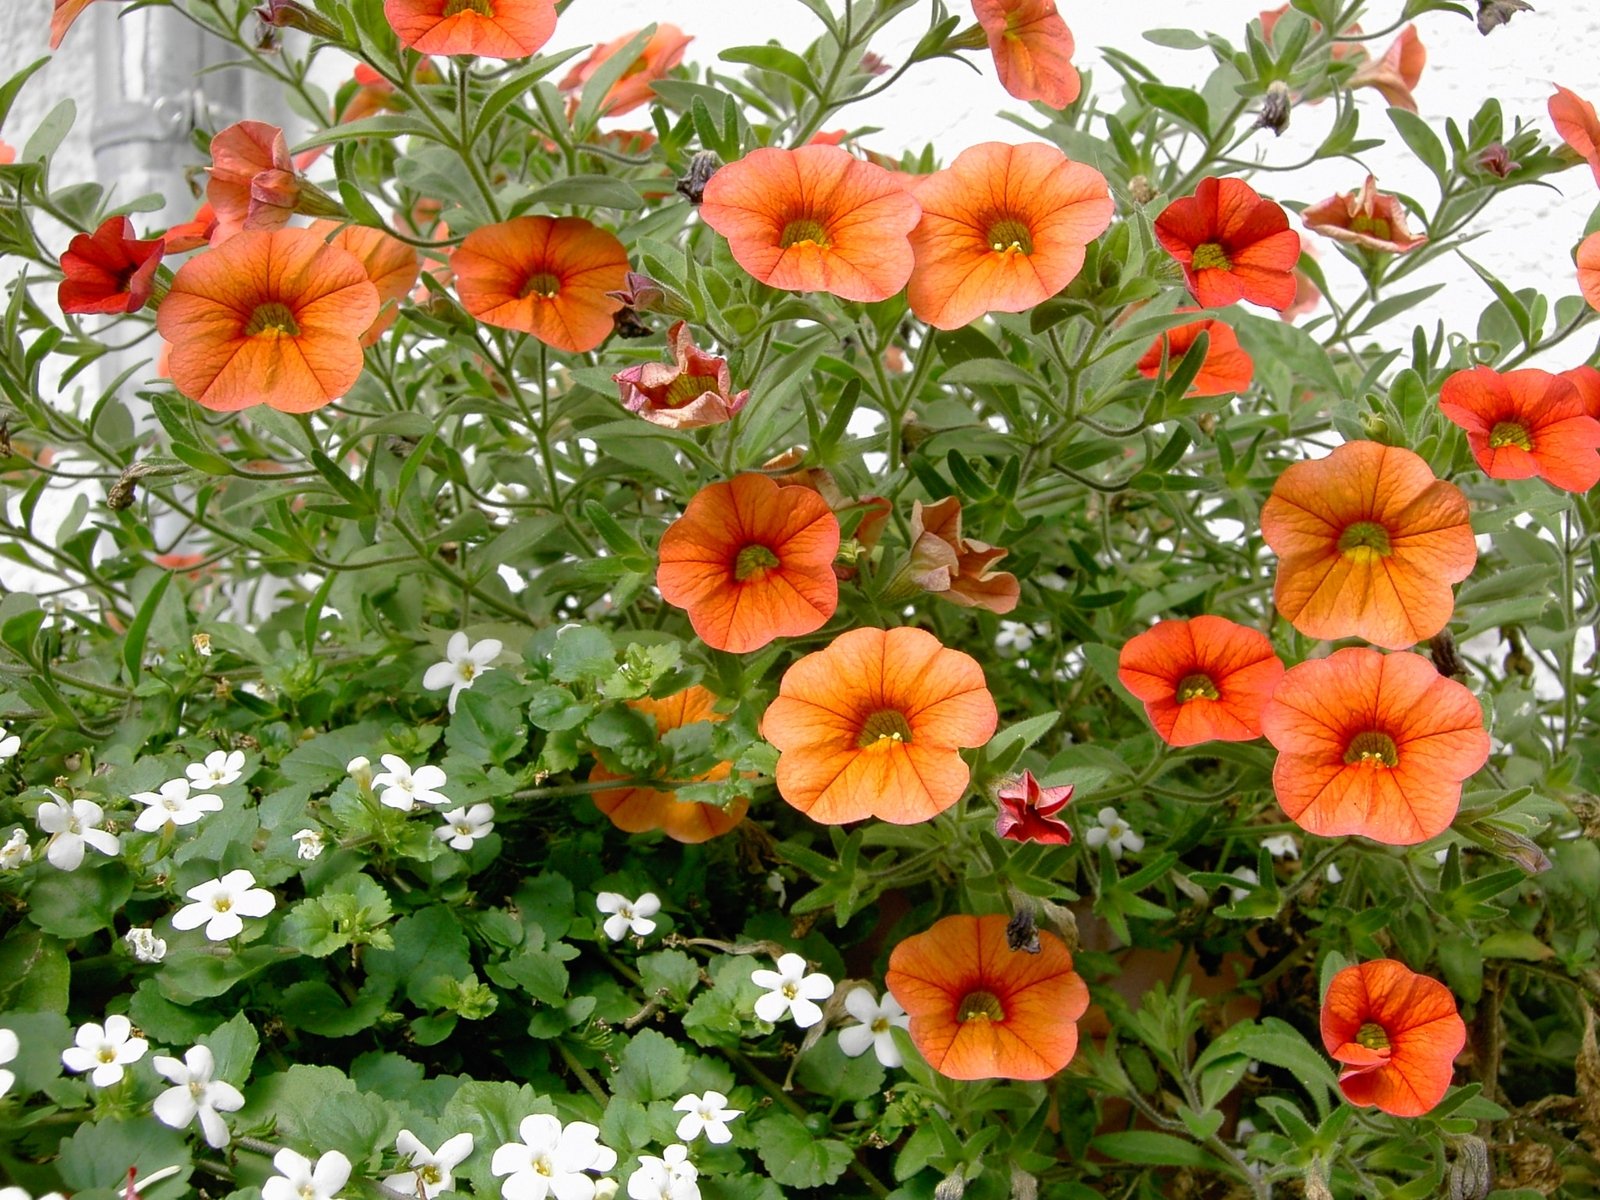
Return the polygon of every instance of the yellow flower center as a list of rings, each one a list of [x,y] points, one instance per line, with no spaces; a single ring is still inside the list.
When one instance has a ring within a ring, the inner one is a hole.
[[[745,546],[736,557],[734,573],[736,579],[742,582],[750,579],[763,577],[767,571],[780,566],[780,559],[770,548],[759,544]]]
[[[278,302],[269,302],[257,306],[252,312],[244,328],[244,336],[253,337],[269,334],[273,336],[296,336],[301,332],[292,311],[288,306]]]
[[[1532,438],[1524,425],[1515,422],[1501,421],[1494,424],[1489,437],[1489,445],[1492,450],[1512,446],[1531,452],[1533,448]]]
[[[417,1173],[420,1180],[431,1185],[436,1185],[440,1183],[443,1177],[442,1171],[435,1165],[429,1164],[420,1168]]]
[[[871,1023],[870,1027],[873,1033],[879,1034],[888,1032],[891,1027],[891,1024],[888,1018],[881,1016]]]
[[[1191,266],[1194,270],[1213,269],[1227,271],[1231,270],[1231,263],[1220,243],[1208,242],[1196,246],[1192,254]]]
[[[897,710],[881,710],[871,714],[866,720],[858,737],[858,747],[864,749],[884,748],[899,744],[909,744],[912,740],[912,731],[905,716]]]
[[[1034,247],[1030,229],[1025,223],[1010,217],[1000,217],[989,222],[986,239],[994,252],[1007,255],[1019,253],[1025,256],[1033,253]]]
[[[675,378],[668,386],[665,398],[666,405],[675,408],[690,403],[706,392],[714,392],[718,389],[716,377],[684,373]]]
[[[782,994],[786,999],[793,1000],[797,998],[799,994],[797,984],[793,982],[787,982],[781,987]]]
[[[1369,235],[1382,240],[1390,240],[1392,236],[1392,230],[1389,222],[1381,218],[1359,215],[1351,219],[1350,229],[1355,232]]]
[[[116,1052],[111,1046],[104,1046],[98,1052],[97,1057],[100,1062],[109,1064],[116,1062]]]
[[[493,0],[447,0],[442,15],[447,18],[456,16],[466,12],[471,12],[484,17],[494,17],[494,11]]]
[[[1388,734],[1377,731],[1367,731],[1358,734],[1351,740],[1344,755],[1344,763],[1352,765],[1363,764],[1375,767],[1392,768],[1397,766],[1399,757],[1397,745]]]
[[[554,299],[560,291],[560,280],[554,275],[548,272],[538,272],[528,277],[519,294],[519,298],[526,298],[532,296],[542,299]]]
[[[1357,1043],[1370,1050],[1385,1050],[1390,1048],[1390,1042],[1384,1027],[1372,1022],[1368,1022],[1362,1025],[1356,1036]]]
[[[222,896],[213,900],[213,907],[216,912],[221,913],[225,913],[230,911],[232,906],[232,901],[230,897]]]
[[[975,991],[964,996],[959,1007],[957,1015],[959,1021],[964,1022],[975,1020],[1004,1021],[1004,1010],[998,997],[988,991]]]
[[[1386,557],[1393,552],[1388,530],[1381,524],[1369,521],[1357,521],[1346,527],[1338,541],[1338,549],[1348,558],[1364,562],[1379,557]]]
[[[1201,698],[1211,700],[1218,700],[1220,694],[1215,684],[1209,676],[1201,673],[1187,675],[1180,681],[1176,690],[1176,697],[1180,705]]]
[[[475,663],[469,660],[457,664],[458,673],[463,680],[472,680],[475,676],[477,669]]]
[[[798,217],[787,222],[782,231],[779,243],[781,248],[786,249],[796,246],[812,245],[826,249],[830,244],[826,229],[822,223],[810,217]]]

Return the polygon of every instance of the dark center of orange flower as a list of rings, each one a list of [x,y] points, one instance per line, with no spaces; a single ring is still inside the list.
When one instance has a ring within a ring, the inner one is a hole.
[[[788,221],[783,228],[780,238],[780,248],[787,249],[795,246],[812,245],[826,249],[830,244],[826,229],[820,221],[809,217],[798,217]]]
[[[865,749],[890,746],[898,744],[909,744],[912,740],[912,732],[906,717],[898,710],[880,710],[871,714],[866,720],[858,737],[858,747]]]
[[[1011,217],[1001,217],[991,220],[988,225],[987,239],[991,247],[995,252],[1009,255],[1015,253],[1030,255],[1034,249],[1030,228],[1023,222]]]
[[[494,11],[493,0],[447,0],[442,15],[447,18],[456,16],[466,12],[471,12],[484,17],[494,17]]]
[[[1388,734],[1377,731],[1366,731],[1356,735],[1349,744],[1344,755],[1344,762],[1351,765],[1364,764],[1376,767],[1393,768],[1398,764],[1398,749],[1395,742]]]
[[[1512,446],[1531,452],[1533,448],[1532,439],[1524,425],[1509,421],[1496,422],[1491,430],[1489,438],[1490,449],[1496,449]]]
[[[1382,240],[1387,240],[1391,238],[1392,230],[1389,222],[1381,218],[1359,215],[1351,219],[1350,229],[1355,232],[1370,235]]]
[[[1219,692],[1211,677],[1202,673],[1189,674],[1181,679],[1176,690],[1176,697],[1179,703],[1185,703],[1202,698],[1210,700],[1219,700]]]
[[[665,405],[675,408],[690,403],[706,392],[714,392],[718,389],[716,376],[707,376],[684,373],[675,378],[667,387],[664,399]]]
[[[1192,254],[1192,268],[1196,270],[1213,269],[1227,271],[1231,270],[1231,263],[1223,247],[1219,243],[1207,242],[1196,246]]]
[[[1338,540],[1338,549],[1347,557],[1361,561],[1369,560],[1375,557],[1385,557],[1393,553],[1388,529],[1378,522],[1358,521],[1347,526]]]
[[[1368,1022],[1363,1024],[1357,1033],[1355,1039],[1357,1043],[1370,1050],[1385,1050],[1390,1049],[1390,1042],[1384,1027],[1373,1022]]]
[[[293,313],[286,305],[276,302],[270,302],[256,306],[244,328],[244,335],[253,337],[268,333],[291,336],[299,335],[300,330]]]
[[[736,557],[734,573],[736,580],[746,581],[754,577],[759,577],[780,564],[778,556],[769,548],[763,545],[754,544],[744,547]]]
[[[999,998],[992,993],[985,991],[975,991],[964,996],[958,1009],[958,1020],[964,1022],[975,1020],[1004,1021],[1004,1011]]]
[[[528,277],[519,294],[519,298],[526,298],[531,295],[544,299],[554,299],[560,291],[560,281],[554,274],[547,272],[538,272]]]

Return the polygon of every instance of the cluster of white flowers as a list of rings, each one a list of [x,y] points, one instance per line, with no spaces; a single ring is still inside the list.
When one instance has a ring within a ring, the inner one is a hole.
[[[594,1174],[612,1170],[617,1162],[616,1152],[598,1143],[599,1128],[581,1120],[565,1125],[555,1116],[543,1114],[526,1117],[519,1126],[520,1141],[503,1144],[492,1155],[491,1173],[505,1177],[500,1191],[504,1200],[546,1200],[553,1195],[556,1200],[595,1200],[597,1189]]]
[[[702,1200],[698,1184],[698,1169],[688,1158],[688,1148],[680,1144],[667,1145],[661,1157],[641,1155],[638,1167],[629,1179],[627,1193],[631,1200]]]
[[[1136,853],[1144,849],[1145,839],[1121,818],[1113,807],[1104,807],[1097,813],[1097,824],[1089,826],[1083,838],[1088,846],[1095,848],[1106,845],[1113,859],[1119,860],[1125,852]]]
[[[447,644],[445,661],[430,666],[423,677],[423,688],[430,690],[450,689],[447,706],[450,713],[454,713],[459,694],[462,690],[471,688],[479,676],[492,669],[492,664],[504,648],[500,641],[492,638],[470,643],[466,633],[458,631],[451,636]]]
[[[619,941],[629,935],[642,938],[655,931],[657,923],[653,918],[661,910],[661,902],[658,896],[651,892],[644,893],[635,901],[619,893],[603,891],[596,895],[596,906],[601,913],[608,914],[602,929],[611,941]]]
[[[809,973],[806,961],[800,954],[789,952],[776,959],[777,970],[757,969],[751,973],[752,981],[767,992],[755,1001],[754,1010],[757,1018],[775,1024],[788,1014],[799,1028],[808,1028],[819,1023],[825,1014],[816,1001],[826,1001],[833,993],[836,984],[828,977],[820,973]]]
[[[495,809],[486,802],[447,808],[453,802],[440,791],[448,782],[447,774],[438,766],[424,764],[414,769],[399,755],[385,754],[380,757],[385,770],[374,775],[368,758],[358,756],[347,763],[347,771],[362,792],[376,792],[381,805],[409,813],[422,804],[439,812],[443,823],[434,830],[434,836],[456,850],[465,851],[494,830]],[[304,860],[314,860],[322,854],[328,843],[325,833],[315,828],[302,828],[292,835],[298,857]]]

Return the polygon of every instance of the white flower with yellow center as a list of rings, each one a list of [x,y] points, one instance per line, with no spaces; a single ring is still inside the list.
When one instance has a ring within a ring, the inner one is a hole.
[[[153,1104],[153,1114],[168,1127],[181,1129],[197,1119],[207,1143],[214,1148],[226,1147],[230,1140],[229,1130],[219,1113],[236,1111],[243,1106],[244,1097],[232,1084],[214,1079],[215,1063],[212,1051],[203,1044],[189,1049],[183,1060],[168,1056],[156,1056],[151,1060],[155,1070],[174,1085],[157,1097]]]
[[[638,937],[647,936],[657,928],[657,922],[652,919],[661,909],[660,899],[654,893],[646,892],[634,901],[619,893],[604,891],[597,894],[596,905],[599,911],[608,915],[602,926],[607,937],[614,941],[620,941],[630,933]]]
[[[460,1133],[444,1141],[437,1151],[431,1151],[410,1130],[401,1130],[396,1139],[396,1151],[404,1165],[411,1169],[403,1173],[387,1177],[384,1182],[391,1190],[423,1200],[429,1200],[452,1187],[454,1169],[473,1151],[474,1139],[471,1133]]]
[[[676,1128],[676,1136],[687,1144],[702,1135],[712,1144],[726,1144],[733,1136],[726,1123],[742,1115],[743,1111],[727,1108],[728,1097],[718,1091],[708,1090],[704,1095],[688,1094],[675,1101],[674,1110],[684,1113]]]
[[[411,811],[418,803],[439,806],[449,804],[449,799],[437,790],[447,782],[447,776],[441,768],[430,764],[418,767],[415,771],[398,755],[386,754],[380,758],[386,770],[372,778],[372,788],[380,790],[379,800],[382,805],[404,811]]]
[[[201,789],[227,786],[238,781],[242,776],[245,756],[242,751],[226,751],[218,750],[209,754],[202,763],[191,764],[184,769],[191,784]]]
[[[454,713],[458,696],[461,691],[471,687],[482,674],[492,669],[492,664],[502,651],[502,642],[492,638],[470,643],[466,633],[458,631],[451,636],[446,646],[446,660],[429,667],[424,676],[423,687],[429,690],[451,689],[447,705],[449,712]]]
[[[350,1160],[337,1150],[325,1152],[314,1162],[289,1148],[276,1153],[272,1162],[279,1174],[261,1185],[262,1200],[334,1200],[336,1194],[348,1181],[352,1168]]]
[[[104,818],[103,811],[98,804],[87,800],[76,800],[69,802],[54,792],[46,789],[49,800],[40,806],[35,817],[41,831],[51,835],[45,858],[54,866],[65,871],[75,871],[83,862],[86,844],[109,857],[120,853],[120,841],[116,836],[100,828]]]
[[[243,929],[243,918],[263,918],[275,908],[275,898],[269,890],[254,888],[255,880],[250,870],[234,870],[220,878],[196,886],[185,893],[193,902],[180,909],[172,918],[173,926],[180,930],[192,930],[204,925],[206,938],[213,941],[221,941],[237,936]]]
[[[1143,849],[1145,842],[1143,837],[1122,820],[1114,808],[1105,807],[1097,814],[1097,824],[1090,826],[1085,833],[1084,841],[1091,847],[1107,846],[1113,859],[1119,860],[1125,852],[1137,853]]]
[[[895,998],[886,991],[880,1000],[875,1000],[867,987],[856,987],[845,996],[846,1011],[860,1023],[843,1029],[839,1033],[839,1047],[849,1057],[859,1057],[871,1046],[883,1067],[897,1068],[903,1065],[903,1058],[892,1034],[893,1027],[909,1029],[909,1017]]]
[[[797,953],[790,952],[783,955],[776,962],[777,970],[757,969],[750,974],[752,981],[767,992],[755,1001],[755,1014],[759,1019],[775,1024],[788,1014],[799,1028],[808,1028],[822,1021],[823,1012],[816,1001],[829,999],[835,989],[834,981],[821,973],[808,973],[807,961]]]
[[[188,779],[174,779],[163,783],[158,791],[133,793],[129,798],[145,807],[134,820],[135,829],[145,832],[157,832],[166,825],[185,826],[198,822],[205,813],[219,811],[223,808],[223,802],[218,796],[207,794],[191,794],[191,785]]]
[[[617,1164],[616,1152],[598,1143],[599,1128],[586,1122],[574,1122],[564,1126],[556,1116],[543,1114],[526,1117],[519,1125],[520,1142],[503,1144],[493,1154],[490,1171],[497,1176],[507,1176],[501,1186],[503,1200],[545,1200],[553,1195],[557,1200],[594,1200],[597,1182],[587,1173],[608,1171]]]
[[[132,1036],[132,1024],[126,1016],[117,1014],[107,1017],[104,1025],[90,1022],[79,1027],[75,1034],[75,1044],[62,1052],[62,1062],[73,1073],[91,1072],[90,1079],[94,1086],[104,1088],[120,1082],[125,1074],[125,1066],[141,1059],[149,1048],[146,1039]]]
[[[480,803],[471,806],[458,808],[442,814],[443,824],[433,832],[436,838],[446,842],[450,847],[459,851],[469,850],[476,841],[489,835],[494,827],[494,807],[487,803]]]

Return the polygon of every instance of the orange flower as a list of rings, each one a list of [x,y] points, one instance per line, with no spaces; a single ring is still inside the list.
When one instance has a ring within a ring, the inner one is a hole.
[[[959,801],[968,786],[969,770],[958,750],[986,744],[997,726],[997,711],[978,662],[968,655],[945,647],[931,634],[915,628],[856,628],[839,636],[828,648],[805,656],[788,668],[762,721],[762,735],[781,751],[775,775],[779,792],[788,803],[825,825],[875,817],[898,824],[912,824],[931,818]]]
[[[218,221],[210,239],[215,246],[245,229],[262,230],[284,227],[294,213],[299,197],[300,186],[282,129],[259,121],[241,121],[218,132],[211,141],[213,160],[206,194]]]
[[[143,242],[136,237],[132,222],[125,217],[113,217],[102,223],[95,233],[74,235],[60,262],[64,277],[58,289],[58,303],[64,313],[91,314],[133,313],[144,307],[153,292],[156,272],[162,260],[164,243],[160,238]]]
[[[1042,787],[1029,770],[1024,770],[1021,776],[1009,780],[998,788],[996,795],[999,806],[995,830],[998,837],[1019,842],[1036,842],[1063,846],[1070,845],[1073,839],[1071,828],[1058,814],[1071,800],[1075,787],[1071,784],[1048,788]]]
[[[1261,514],[1262,537],[1280,557],[1274,595],[1279,612],[1304,634],[1314,638],[1360,637],[1393,650],[1408,647],[1441,631],[1454,610],[1451,586],[1469,576],[1478,557],[1466,498],[1456,486],[1436,479],[1425,461],[1409,450],[1364,441],[1343,444],[1325,458],[1293,464],[1279,477]]]
[[[664,23],[659,25],[622,78],[612,85],[600,107],[601,115],[619,116],[650,102],[654,96],[651,84],[669,74],[683,59],[686,47],[694,39],[675,25]],[[561,80],[558,88],[565,93],[579,90],[598,69],[626,46],[639,31],[633,31],[596,48]]]
[[[598,792],[592,796],[597,807],[621,830],[632,833],[660,830],[679,843],[697,844],[731,831],[743,818],[748,808],[748,800],[740,796],[725,809],[712,804],[679,801],[675,791],[658,791],[642,785]],[[659,700],[647,698],[629,702],[629,707],[654,719],[658,737],[673,729],[703,721],[723,721],[726,715],[712,711],[716,698],[709,690],[697,685]],[[727,778],[732,764],[724,762],[695,777],[694,782],[711,782]],[[597,762],[588,775],[591,783],[624,778]]]
[[[452,256],[459,298],[468,313],[488,324],[528,333],[552,347],[576,353],[589,351],[600,345],[613,329],[612,315],[621,305],[605,293],[621,288],[628,266],[626,251],[613,234],[576,217],[525,216],[477,229],[467,236]]]
[[[1330,981],[1321,1012],[1321,1033],[1327,1053],[1344,1066],[1339,1078],[1341,1090],[1351,1103],[1363,1107],[1374,1106],[1393,1116],[1416,1117],[1431,1111],[1443,1099],[1452,1081],[1454,1060],[1466,1043],[1466,1028],[1450,990],[1438,981],[1413,972],[1397,961],[1382,959],[1343,968]]]
[[[1406,253],[1427,242],[1427,237],[1413,235],[1407,226],[1405,209],[1395,196],[1377,193],[1375,178],[1369,174],[1362,188],[1343,195],[1336,195],[1305,209],[1301,214],[1302,221],[1311,230],[1339,241],[1373,250],[1394,253]]]
[[[371,325],[380,308],[379,295],[359,260],[306,229],[243,232],[183,264],[157,314],[157,330],[172,346],[171,377],[178,390],[208,408],[229,412],[261,403],[288,413],[318,409],[349,390],[364,367],[359,333]]]
[[[994,568],[1009,551],[961,536],[961,501],[953,495],[928,506],[914,501],[910,525],[911,550],[906,569],[915,585],[963,607],[979,607],[1000,615],[1015,609],[1020,596],[1020,584],[1014,575]]]
[[[1285,670],[1269,639],[1258,631],[1217,616],[1205,615],[1188,620],[1165,620],[1126,642],[1119,657],[1119,680],[1145,706],[1147,715],[1162,740],[1177,747],[1212,741],[1246,741],[1262,735],[1261,714]]]
[[[8,165],[15,162],[17,152],[15,147],[0,139],[0,165]]]
[[[1600,421],[1600,369],[1588,366],[1579,366],[1559,373],[1560,377],[1572,385],[1579,395],[1589,416]]]
[[[1248,388],[1253,380],[1254,360],[1240,345],[1232,328],[1224,322],[1210,317],[1176,327],[1158,336],[1137,364],[1138,371],[1147,378],[1154,379],[1159,376],[1164,354],[1169,366],[1175,366],[1188,352],[1202,331],[1209,336],[1209,344],[1205,357],[1186,395],[1190,397],[1206,397],[1235,394]],[[1179,312],[1198,311],[1192,308],[1180,308]]]
[[[1389,105],[1415,113],[1418,107],[1411,91],[1418,85],[1428,55],[1413,25],[1408,24],[1381,59],[1364,61],[1350,78],[1350,88],[1372,87],[1379,91]]]
[[[548,41],[555,29],[557,17],[554,0],[384,0],[385,15],[403,45],[427,55],[464,55],[515,60],[533,55]]]
[[[399,302],[406,298],[419,276],[421,263],[416,250],[381,230],[327,220],[318,220],[309,228],[330,245],[347,251],[360,261],[369,279],[376,287],[382,309],[378,318],[361,336],[362,346],[372,346],[397,319]]]
[[[1092,167],[1071,161],[1057,149],[1041,143],[1014,145],[990,142],[968,148],[947,168],[918,181],[912,188],[923,214],[910,239],[917,258],[907,297],[916,316],[940,329],[960,328],[990,311],[1021,312],[1042,302],[1069,284],[1083,266],[1086,245],[1107,228],[1113,209],[1104,176]]]
[[[665,601],[686,610],[697,635],[711,647],[740,654],[760,648],[776,638],[799,636],[821,628],[838,607],[838,582],[831,567],[841,541],[838,523],[822,496],[803,488],[782,488],[764,475],[746,474],[702,488],[661,538],[657,585]]]
[[[860,509],[862,514],[851,539],[868,552],[875,548],[893,512],[893,503],[881,496],[849,497],[826,468],[802,466],[805,456],[804,447],[794,447],[763,463],[760,470],[770,474],[779,485],[804,487],[821,495],[835,515]],[[836,564],[835,573],[841,579],[854,578],[857,569]]]
[[[773,287],[791,291],[823,291],[847,300],[874,302],[888,298],[904,287],[914,263],[909,236],[921,213],[918,204],[888,170],[857,159],[837,146],[810,145],[794,150],[762,148],[716,171],[705,187],[699,211],[706,224],[727,238],[732,256],[751,276]]]
[[[1593,104],[1563,86],[1556,85],[1556,93],[1548,102],[1549,114],[1561,139],[1588,163],[1598,184],[1600,184],[1600,119]]]
[[[364,63],[355,65],[351,82],[354,86],[348,99],[338,113],[338,120],[342,123],[353,122],[394,108],[394,85],[372,68]]]
[[[51,18],[49,48],[53,51],[58,49],[69,29],[93,0],[55,0]]]
[[[985,34],[1003,87],[1011,96],[1027,101],[1040,101],[1054,108],[1063,108],[1077,100],[1082,82],[1071,60],[1075,47],[1073,36],[1058,12],[1055,0],[973,0],[974,13]]]
[[[1430,839],[1449,827],[1458,810],[1463,782],[1485,764],[1491,746],[1480,705],[1466,686],[1440,675],[1431,660],[1409,651],[1386,655],[1368,648],[1345,648],[1324,659],[1307,661],[1287,671],[1262,715],[1262,728],[1279,753],[1273,772],[1274,789],[1282,811],[1309,833],[1327,837],[1357,834],[1389,845],[1409,845]]]
[[[191,221],[180,223],[169,228],[164,236],[165,254],[170,255],[188,252],[208,245],[217,227],[217,218],[211,203],[207,200],[200,205]]]
[[[910,1038],[932,1068],[949,1078],[961,1080],[996,1078],[1040,1080],[1053,1076],[1073,1059],[1078,1045],[1077,1022],[1088,1008],[1089,992],[1062,940],[1050,932],[1039,931],[1039,953],[1010,949],[1006,915],[944,917],[926,932],[904,940],[892,950],[885,985],[910,1017]]]
[[[1587,236],[1579,245],[1575,257],[1579,287],[1582,294],[1592,308],[1600,310],[1600,231]]]
[[[1208,177],[1199,183],[1193,195],[1172,201],[1155,221],[1154,229],[1158,242],[1183,268],[1192,293],[1203,307],[1222,307],[1242,299],[1282,311],[1293,302],[1296,292],[1294,273],[1300,251],[1300,236],[1289,228],[1287,215],[1278,204],[1262,198],[1243,180]]]
[[[1567,379],[1539,370],[1518,370],[1502,374],[1485,365],[1449,375],[1441,387],[1440,410],[1450,421],[1464,429],[1477,464],[1492,479],[1521,479],[1538,476],[1557,488],[1585,493],[1600,480],[1600,423],[1588,414],[1583,396]]]
[[[730,368],[724,358],[705,353],[696,346],[685,321],[678,321],[668,331],[668,343],[675,357],[675,364],[643,363],[614,374],[624,408],[653,423],[667,428],[688,429],[726,422],[741,410],[751,395],[748,389],[732,393]]]

